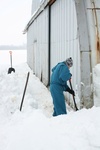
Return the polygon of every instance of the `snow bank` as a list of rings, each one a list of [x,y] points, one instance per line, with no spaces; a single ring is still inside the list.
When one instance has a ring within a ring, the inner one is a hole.
[[[98,64],[94,67],[93,72],[93,76],[94,90],[94,105],[96,106],[100,106],[100,64]]]

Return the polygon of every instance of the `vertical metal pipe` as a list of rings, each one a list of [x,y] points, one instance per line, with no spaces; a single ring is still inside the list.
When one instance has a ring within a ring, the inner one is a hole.
[[[50,72],[51,66],[51,51],[50,53],[51,47],[51,43],[50,45],[51,41],[51,6],[49,4],[48,9],[48,85],[47,86],[51,85],[50,84],[50,78],[51,70]]]

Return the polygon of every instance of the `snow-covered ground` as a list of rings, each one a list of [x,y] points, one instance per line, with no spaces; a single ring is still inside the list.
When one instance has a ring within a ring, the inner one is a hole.
[[[14,64],[15,59],[13,59],[14,69],[15,67],[15,73],[7,74],[9,67],[9,63],[0,62],[0,150],[100,150],[100,111],[100,107],[94,107],[90,109],[83,109],[76,112],[73,111],[68,108],[68,115],[61,115],[57,117],[52,117],[52,109],[53,111],[52,99],[49,91],[32,72],[28,66],[25,58],[24,60],[17,56],[18,60],[18,64]],[[22,111],[19,110],[22,98],[28,72],[30,72],[29,79],[23,104]],[[94,70],[95,74],[95,80],[98,76],[97,82],[100,83],[99,77],[100,73],[96,73],[100,66],[99,66]],[[26,52],[22,55],[26,57]],[[9,61],[4,57],[7,62]],[[21,53],[19,50],[19,56]],[[96,88],[99,90],[99,86]],[[94,86],[97,84],[95,82]],[[1,59],[2,54],[0,58]],[[9,57],[9,55],[6,56]]]

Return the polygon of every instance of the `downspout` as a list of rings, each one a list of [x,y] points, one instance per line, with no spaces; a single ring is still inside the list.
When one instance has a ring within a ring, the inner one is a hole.
[[[47,86],[51,85],[50,84],[50,78],[51,70],[50,72],[51,68],[51,51],[50,53],[51,45],[51,5],[49,5],[48,8],[48,85]]]
[[[48,83],[47,87],[50,86],[50,82],[51,68],[51,7],[54,2],[56,2],[56,0],[49,0],[48,7]]]

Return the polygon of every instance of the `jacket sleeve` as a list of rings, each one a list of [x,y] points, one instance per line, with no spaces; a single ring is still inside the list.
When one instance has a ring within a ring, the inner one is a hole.
[[[62,80],[63,81],[68,81],[71,77],[72,75],[69,70],[66,66],[63,66],[60,73],[60,77]]]
[[[66,83],[65,88],[64,92],[65,90],[66,92],[69,88],[70,89],[68,85]]]

